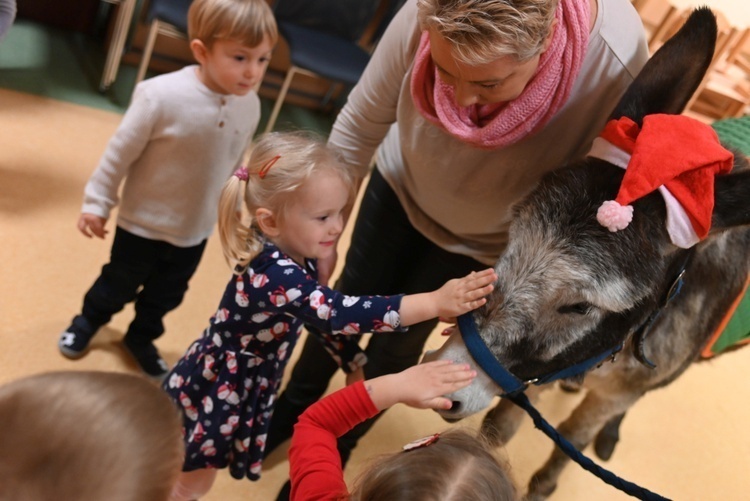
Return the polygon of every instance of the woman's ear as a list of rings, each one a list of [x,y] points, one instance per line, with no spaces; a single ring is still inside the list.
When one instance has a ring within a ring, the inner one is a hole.
[[[197,39],[190,40],[190,48],[194,57],[198,63],[205,66],[207,59],[209,50],[206,46],[201,40]]]
[[[279,235],[280,231],[277,218],[271,210],[264,208],[258,208],[255,213],[255,219],[262,233],[270,237],[275,237]]]
[[[551,23],[549,32],[543,43],[541,53],[543,53],[548,49],[552,42],[555,31],[557,28],[557,19],[553,19],[552,23]]]

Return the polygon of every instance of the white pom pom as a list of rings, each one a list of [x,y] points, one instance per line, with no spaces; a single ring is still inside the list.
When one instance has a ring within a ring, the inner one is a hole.
[[[605,227],[611,232],[615,232],[626,228],[632,220],[633,214],[633,207],[629,205],[623,206],[614,200],[610,200],[603,203],[598,210],[597,215],[597,219],[600,224]]]

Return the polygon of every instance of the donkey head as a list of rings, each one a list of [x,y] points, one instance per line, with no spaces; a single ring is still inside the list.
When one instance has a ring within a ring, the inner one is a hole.
[[[610,232],[597,221],[597,211],[604,201],[614,199],[623,178],[623,170],[604,160],[589,157],[545,176],[537,188],[515,208],[508,246],[496,266],[499,280],[486,305],[474,312],[473,316],[481,337],[497,360],[520,380],[528,380],[563,369],[592,357],[625,342],[656,308],[672,283],[688,250],[673,245],[665,227],[666,205],[657,192],[635,201],[633,220],[624,231]],[[622,98],[610,118],[628,117],[641,126],[645,116],[652,114],[679,114],[700,82],[712,57],[716,34],[716,21],[710,10],[702,8],[694,11],[682,29],[652,57]],[[717,177],[712,233],[750,221],[746,204],[741,216],[731,210],[741,205],[741,197],[750,197],[750,182],[732,183]],[[455,403],[452,410],[439,412],[447,419],[459,419],[486,408],[501,390],[479,369],[480,376],[470,386],[449,396]],[[440,358],[475,364],[468,353],[459,334],[455,333],[440,349],[426,355],[425,360]]]

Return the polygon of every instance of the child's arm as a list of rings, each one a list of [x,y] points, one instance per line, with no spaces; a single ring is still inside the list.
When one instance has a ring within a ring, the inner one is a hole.
[[[476,374],[465,365],[454,364],[449,361],[436,361],[414,366],[400,373],[383,376],[344,388],[315,403],[304,412],[295,426],[289,456],[292,487],[291,497],[292,501],[327,499],[344,499],[348,493],[343,474],[340,458],[336,445],[337,439],[359,423],[377,414],[380,410],[399,402],[419,408],[448,408],[451,402],[440,395],[455,391],[470,384]]]
[[[381,411],[397,403],[403,403],[412,407],[417,408],[450,409],[452,402],[441,395],[449,394],[469,385],[477,374],[467,364],[456,364],[447,360],[441,360],[413,366],[399,373],[385,375],[363,382],[374,405]]]
[[[482,306],[486,301],[485,297],[494,289],[493,283],[498,279],[492,267],[479,272],[472,272],[463,278],[450,280],[438,290],[432,292],[403,296],[399,313],[403,325],[410,325],[434,318],[453,318]]]
[[[275,266],[264,271],[270,275],[268,285],[271,301],[263,307],[272,307],[302,320],[307,326],[309,332],[319,338],[337,363],[346,373],[355,372],[366,363],[366,357],[357,344],[357,339],[347,339],[347,336],[371,332],[386,332],[405,331],[407,325],[438,317],[453,317],[472,310],[484,304],[483,296],[491,292],[496,276],[492,269],[472,273],[464,278],[451,280],[437,291],[409,296],[348,296],[320,284],[304,269],[282,255]]]
[[[90,237],[90,233],[102,239],[105,234],[104,225],[109,218],[111,210],[119,203],[119,188],[134,162],[141,157],[150,141],[155,122],[159,119],[158,104],[139,86],[134,93],[133,98],[118,128],[110,139],[97,167],[92,174],[84,189],[84,199],[77,227],[83,234]]]
[[[103,239],[109,231],[104,228],[108,218],[101,217],[93,214],[82,213],[79,218],[77,226],[80,232],[90,239],[93,236]]]

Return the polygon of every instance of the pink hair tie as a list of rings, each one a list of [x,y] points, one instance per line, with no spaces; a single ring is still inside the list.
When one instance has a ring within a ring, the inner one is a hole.
[[[247,181],[249,178],[247,167],[243,166],[241,166],[232,174],[242,181]]]
[[[597,212],[597,219],[600,224],[605,227],[611,232],[615,232],[626,228],[632,220],[633,216],[633,207],[630,205],[623,206],[616,201],[612,200],[608,200],[601,205]]]

